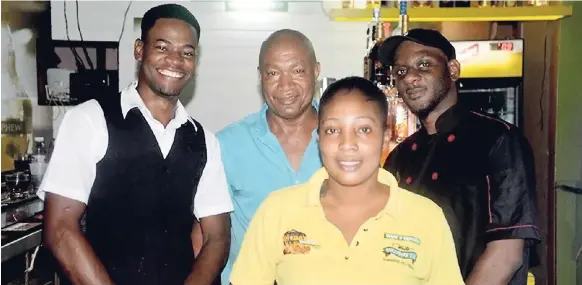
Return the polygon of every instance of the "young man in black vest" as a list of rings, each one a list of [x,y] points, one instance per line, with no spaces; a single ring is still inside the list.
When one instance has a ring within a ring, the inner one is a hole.
[[[230,224],[229,213],[232,209],[217,139],[188,115],[177,97],[194,74],[200,27],[194,16],[182,6],[169,4],[155,7],[146,12],[142,20],[142,37],[135,42],[134,55],[140,64],[139,79],[116,96],[107,96],[86,102],[70,110],[62,121],[51,161],[38,194],[45,202],[45,244],[52,251],[73,284],[163,285],[182,284],[211,284],[225,263],[230,244]],[[191,237],[193,226],[199,220],[205,241],[195,261]],[[81,230],[80,221],[85,215],[85,232]]]

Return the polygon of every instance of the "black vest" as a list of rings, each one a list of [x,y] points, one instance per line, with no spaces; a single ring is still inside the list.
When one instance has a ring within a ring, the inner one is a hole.
[[[182,284],[192,269],[194,258],[191,237],[192,226],[195,218],[193,212],[195,192],[207,159],[205,136],[201,125],[196,122],[196,128],[189,122],[178,128],[169,155],[164,159],[153,132],[137,107],[130,110],[124,120],[121,110],[119,94],[112,98],[99,102],[103,110],[109,134],[108,148],[104,157],[97,165],[96,177],[88,202],[86,214],[86,237],[116,285],[152,284],[167,285]]]

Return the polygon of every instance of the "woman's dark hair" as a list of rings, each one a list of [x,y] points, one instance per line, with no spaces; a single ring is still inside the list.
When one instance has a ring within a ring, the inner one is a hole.
[[[365,97],[367,101],[371,101],[378,106],[382,120],[383,127],[387,127],[387,121],[388,105],[386,96],[374,83],[362,77],[355,76],[351,76],[339,80],[328,86],[320,98],[319,107],[319,116],[318,120],[321,121],[324,112],[327,105],[342,91],[349,92],[355,90],[359,91]]]

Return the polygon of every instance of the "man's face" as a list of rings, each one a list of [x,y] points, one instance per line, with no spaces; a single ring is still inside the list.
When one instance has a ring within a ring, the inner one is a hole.
[[[157,20],[154,25],[147,34],[145,41],[137,39],[135,43],[134,53],[135,57],[141,64],[139,73],[140,81],[144,81],[154,93],[164,97],[177,97],[193,76],[195,69],[196,59],[197,37],[195,29],[186,22],[178,19],[166,19],[162,18]]]
[[[286,119],[293,119],[298,117],[307,111],[311,106],[315,90],[316,80],[319,74],[319,63],[314,62],[304,44],[298,40],[284,38],[278,42],[272,44],[265,53],[259,67],[262,89],[265,100],[271,111],[277,116]]]
[[[400,95],[411,111],[422,119],[432,112],[443,100],[446,96],[453,84],[449,67],[446,57],[439,49],[429,47],[410,41],[404,41],[398,48],[395,55],[395,62],[393,71],[395,76],[396,86]]]

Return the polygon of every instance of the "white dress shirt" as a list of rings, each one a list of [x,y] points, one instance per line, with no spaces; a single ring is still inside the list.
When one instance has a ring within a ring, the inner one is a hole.
[[[90,100],[72,108],[65,114],[59,129],[52,156],[37,195],[44,200],[46,192],[57,194],[87,204],[96,174],[96,165],[104,156],[108,147],[108,132],[103,111],[97,100]],[[204,130],[207,152],[207,161],[200,179],[194,201],[194,213],[198,219],[205,217],[233,211],[233,205],[229,193],[221,157],[219,142],[213,133]],[[189,121],[193,123],[182,104],[178,102],[175,116],[165,128],[159,121],[155,120],[136,90],[137,83],[133,82],[121,92],[121,108],[124,118],[132,108],[138,107],[154,134],[164,158],[168,155],[174,141],[176,130]]]

